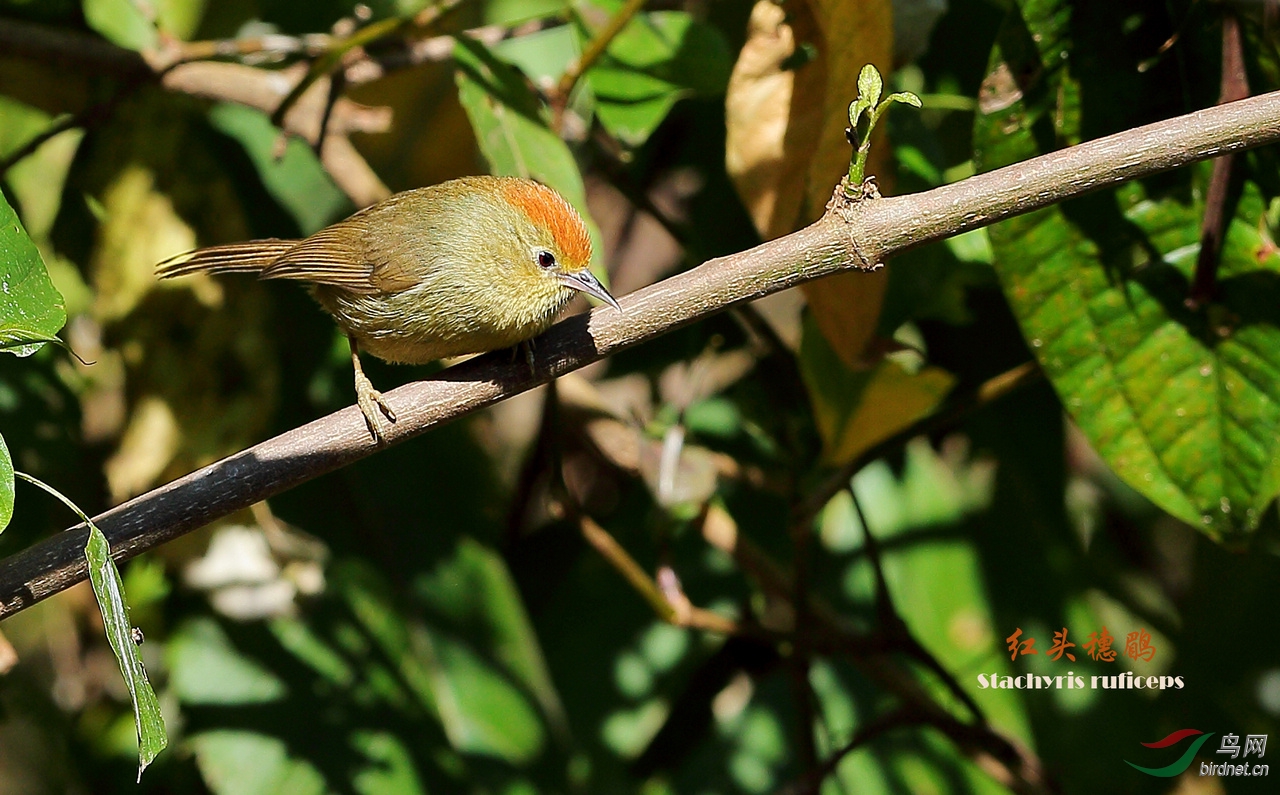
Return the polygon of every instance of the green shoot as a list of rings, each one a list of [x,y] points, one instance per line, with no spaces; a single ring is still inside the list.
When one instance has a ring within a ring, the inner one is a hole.
[[[858,96],[849,108],[849,134],[852,141],[857,140],[857,148],[851,161],[845,188],[846,197],[856,201],[865,197],[868,178],[865,173],[866,165],[869,154],[873,129],[881,117],[893,103],[903,103],[919,108],[922,104],[918,96],[910,92],[897,92],[882,98],[883,82],[878,70],[870,63],[862,68],[858,78]],[[859,130],[859,123],[866,119],[865,130]]]

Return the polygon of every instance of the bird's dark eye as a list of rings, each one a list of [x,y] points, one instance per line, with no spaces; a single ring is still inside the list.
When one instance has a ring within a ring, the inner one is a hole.
[[[545,268],[550,268],[556,265],[556,258],[551,252],[543,250],[537,254],[537,261],[540,267]]]

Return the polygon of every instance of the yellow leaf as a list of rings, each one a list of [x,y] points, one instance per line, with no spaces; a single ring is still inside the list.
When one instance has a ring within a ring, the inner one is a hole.
[[[813,322],[806,324],[800,359],[801,372],[808,390],[817,426],[824,443],[824,463],[839,465],[851,460],[935,410],[954,385],[955,377],[941,368],[926,366],[912,373],[895,360],[886,358],[872,369],[855,371],[845,367],[821,335],[814,333]]]
[[[852,460],[880,442],[933,412],[954,385],[955,377],[941,368],[929,366],[911,375],[893,360],[884,360],[870,373],[864,388],[850,404],[836,407],[829,435],[819,412],[819,424],[825,438],[830,440],[825,455],[827,463],[838,464]]]

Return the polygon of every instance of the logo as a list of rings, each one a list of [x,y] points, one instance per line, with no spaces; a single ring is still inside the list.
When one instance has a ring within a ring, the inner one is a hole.
[[[1222,735],[1221,743],[1215,754],[1230,756],[1231,762],[1202,762],[1199,769],[1200,776],[1268,776],[1269,765],[1256,762],[1265,756],[1268,734],[1247,734],[1242,748],[1239,735],[1230,732]],[[1177,760],[1166,766],[1157,768],[1143,767],[1125,760],[1128,765],[1141,772],[1151,776],[1168,778],[1180,775],[1190,767],[1197,752],[1214,734],[1188,728],[1175,731],[1159,741],[1141,744],[1147,748],[1164,749],[1181,743],[1189,737],[1197,737]]]
[[[1187,728],[1176,731],[1162,739],[1151,743],[1141,743],[1144,747],[1160,749],[1167,748],[1177,744],[1189,737],[1198,736],[1178,759],[1169,765],[1158,768],[1151,768],[1143,767],[1125,760],[1128,765],[1141,772],[1156,777],[1172,777],[1180,775],[1192,764],[1195,755],[1206,741],[1212,737],[1212,733],[1207,734],[1199,730]]]

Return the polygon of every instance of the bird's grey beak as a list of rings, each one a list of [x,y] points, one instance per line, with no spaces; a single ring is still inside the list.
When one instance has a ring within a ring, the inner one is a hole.
[[[589,270],[585,268],[573,273],[559,273],[559,280],[563,285],[596,298],[621,311],[619,304],[607,290]]]

